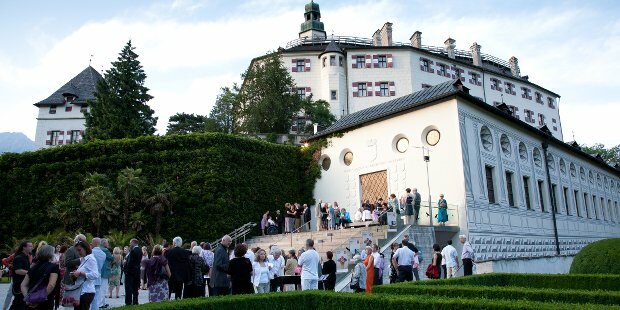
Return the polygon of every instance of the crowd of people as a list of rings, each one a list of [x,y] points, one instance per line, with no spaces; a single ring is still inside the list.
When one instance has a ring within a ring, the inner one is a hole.
[[[385,202],[380,196],[373,203],[369,200],[360,201],[360,205],[353,214],[345,209],[339,207],[338,202],[328,203],[319,200],[314,211],[316,220],[316,230],[326,230],[345,229],[350,223],[373,221],[383,225],[387,225],[387,212],[394,212],[398,215],[403,216],[405,224],[414,224],[419,221],[421,202],[421,197],[416,188],[407,188],[399,199],[395,194],[391,194]],[[277,210],[274,217],[268,210],[261,217],[260,226],[262,235],[283,234],[311,230],[312,211],[307,204],[291,203],[285,203],[283,212]],[[441,193],[440,198],[437,202],[438,211],[436,215],[437,221],[441,227],[448,221],[448,204]]]

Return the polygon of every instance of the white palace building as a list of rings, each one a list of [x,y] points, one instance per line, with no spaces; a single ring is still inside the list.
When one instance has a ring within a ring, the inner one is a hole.
[[[325,35],[318,4],[311,2],[305,6],[305,19],[298,38],[281,50],[283,64],[290,69],[300,95],[329,101],[332,112],[340,119],[308,140],[326,139],[328,143],[321,151],[319,162],[323,170],[315,189],[314,198],[338,202],[340,206],[354,212],[360,205],[360,200],[384,198],[393,193],[399,198],[407,187],[418,189],[424,199],[420,225],[436,224],[436,209],[429,209],[427,200],[436,201],[442,192],[449,203],[449,222],[444,226],[435,228],[436,242],[452,239],[458,245],[458,234],[467,234],[475,250],[479,271],[567,272],[574,255],[587,244],[603,238],[620,237],[620,169],[607,164],[600,158],[583,153],[577,143],[564,143],[559,112],[559,95],[530,81],[527,76],[521,76],[516,57],[506,61],[480,52],[480,45],[473,43],[469,51],[455,50],[455,40],[448,38],[443,48],[422,45],[420,32],[416,31],[407,44],[392,41],[392,23],[386,23],[368,39]]]

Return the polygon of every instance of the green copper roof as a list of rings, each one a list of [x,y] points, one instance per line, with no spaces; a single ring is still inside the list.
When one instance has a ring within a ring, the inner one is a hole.
[[[319,4],[312,1],[305,5],[305,11],[304,15],[305,19],[305,22],[301,24],[301,32],[312,30],[317,30],[324,31],[324,24],[320,20],[321,15],[320,12]]]

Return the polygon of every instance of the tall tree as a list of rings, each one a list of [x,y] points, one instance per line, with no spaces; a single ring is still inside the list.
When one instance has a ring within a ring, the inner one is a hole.
[[[603,159],[609,164],[613,166],[613,165],[620,164],[620,144],[610,148],[606,148],[602,143],[596,143],[590,146],[585,145],[581,145],[582,150],[590,155],[595,156],[600,154]]]
[[[304,132],[306,134],[314,134],[314,124],[317,124],[320,129],[324,129],[331,125],[336,121],[336,117],[330,112],[330,107],[328,102],[321,99],[314,102],[311,97],[306,99],[302,103],[302,111],[305,116],[309,118],[310,124],[305,125]]]
[[[109,223],[112,222],[114,215],[118,214],[118,203],[115,198],[113,192],[106,183],[107,179],[104,175],[96,173],[89,173],[83,182],[86,187],[80,194],[80,201],[81,201],[85,211],[89,213],[97,235],[101,235],[101,227],[104,221]]]
[[[240,131],[251,133],[273,133],[284,134],[288,133],[294,116],[300,111],[302,104],[301,100],[294,90],[295,85],[291,76],[281,62],[281,53],[275,52],[254,63],[242,76],[244,82],[239,93],[238,115],[240,119]]]
[[[141,194],[146,183],[145,179],[141,175],[142,171],[141,169],[125,168],[119,172],[117,179],[117,188],[122,196],[123,204],[123,231],[126,232],[128,228],[128,219],[135,201],[139,196]]]
[[[146,199],[146,203],[150,210],[151,215],[155,216],[155,236],[159,236],[161,229],[161,221],[162,217],[166,210],[170,210],[174,204],[175,198],[175,193],[171,191],[170,187],[165,184],[161,184],[157,186],[154,194]]]
[[[206,116],[200,115],[191,114],[183,113],[177,113],[169,118],[168,128],[166,134],[181,134],[197,132],[212,132],[219,131],[218,126],[215,120]]]
[[[153,97],[148,94],[148,88],[144,86],[146,75],[140,63],[130,40],[121,51],[116,61],[112,63],[112,67],[104,73],[104,78],[98,81],[94,95],[96,99],[89,102],[90,111],[85,114],[86,123],[85,140],[101,139],[130,138],[154,134],[157,118],[153,116],[154,112],[147,104]]]
[[[237,84],[234,84],[232,88],[228,87],[222,87],[214,105],[210,113],[209,118],[214,120],[218,128],[218,131],[226,133],[234,133],[236,130],[236,116],[235,112],[238,106],[238,96],[239,90]]]

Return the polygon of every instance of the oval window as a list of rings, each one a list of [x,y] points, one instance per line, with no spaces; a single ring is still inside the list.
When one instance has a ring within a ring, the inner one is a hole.
[[[329,169],[331,165],[331,159],[329,157],[325,157],[321,162],[321,166],[324,171],[330,170]]]
[[[409,143],[408,139],[403,137],[398,140],[396,144],[396,149],[399,151],[397,152],[403,153],[407,151],[409,144]]]
[[[492,151],[493,147],[492,135],[491,132],[488,127],[484,126],[483,125],[480,132],[480,136],[482,143],[483,148],[487,151]]]
[[[350,166],[352,162],[353,158],[353,156],[352,152],[346,152],[343,159],[345,165]]]

